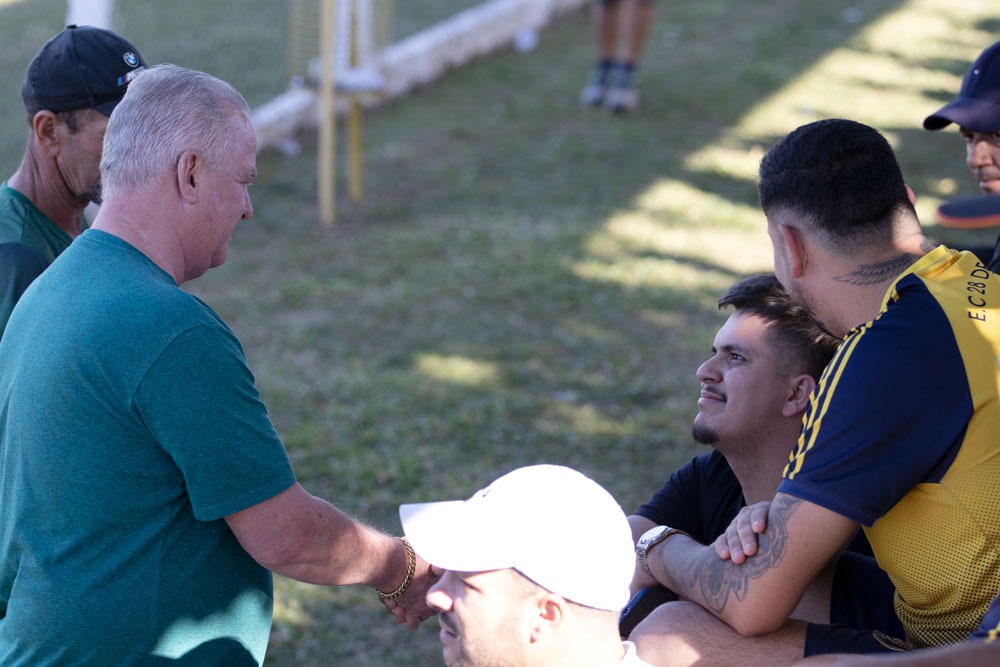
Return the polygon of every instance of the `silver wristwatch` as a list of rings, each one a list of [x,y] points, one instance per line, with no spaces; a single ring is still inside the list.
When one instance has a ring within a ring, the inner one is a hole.
[[[668,537],[677,533],[686,534],[682,530],[663,525],[652,528],[645,532],[637,541],[635,549],[638,561],[643,570],[651,576],[654,576],[650,570],[647,563],[647,557],[650,550],[656,545],[663,541]]]

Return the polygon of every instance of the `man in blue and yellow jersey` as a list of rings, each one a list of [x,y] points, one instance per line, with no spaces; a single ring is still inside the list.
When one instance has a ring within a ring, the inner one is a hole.
[[[802,126],[777,143],[762,160],[758,190],[774,251],[775,273],[789,293],[844,342],[822,377],[803,420],[803,431],[773,500],[746,508],[712,549],[675,533],[644,555],[654,579],[692,602],[724,622],[704,613],[696,631],[685,634],[681,624],[656,628],[634,638],[644,659],[655,664],[684,664],[679,652],[711,658],[720,648],[737,652],[741,639],[778,629],[791,614],[814,577],[863,525],[878,562],[896,587],[895,606],[910,645],[920,647],[962,642],[983,618],[1000,585],[1000,343],[1000,280],[972,254],[930,244],[924,237],[900,169],[888,141],[873,128],[849,120],[827,119]]]

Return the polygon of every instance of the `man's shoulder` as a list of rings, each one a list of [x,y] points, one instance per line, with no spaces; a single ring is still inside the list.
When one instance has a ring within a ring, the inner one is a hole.
[[[23,195],[12,189],[4,182],[0,187],[0,243],[21,243],[36,249],[51,260],[72,241]]]
[[[911,266],[892,286],[886,296],[884,310],[902,306],[921,308],[920,297],[935,301],[944,310],[955,308],[966,309],[972,306],[993,307],[1000,299],[994,286],[1000,286],[1000,276],[989,269],[972,252],[954,250],[940,245]]]
[[[133,336],[140,332],[151,341],[174,337],[185,331],[205,325],[228,332],[228,328],[207,304],[178,286],[171,277],[137,249],[115,236],[96,230],[87,230],[51,266],[39,280],[41,294],[45,307],[60,311],[65,303],[71,301],[79,306],[73,311],[91,314],[104,313],[89,326],[94,335],[112,334],[120,328],[122,322],[128,322]]]
[[[0,335],[4,331],[15,305],[29,285],[42,274],[49,264],[48,260],[36,249],[21,243],[8,243],[0,242]]]
[[[28,229],[29,212],[23,201],[22,202],[5,183],[0,186],[0,243],[21,243]]]
[[[936,360],[941,371],[960,385],[968,381],[958,356],[978,355],[984,360],[993,359],[1000,350],[1000,328],[996,327],[995,314],[1000,305],[1000,276],[990,271],[969,251],[953,251],[941,245],[912,266],[888,291],[879,314],[872,320],[852,330],[838,352],[836,364],[858,359],[856,367],[865,369],[874,363],[882,369],[883,378],[905,379],[917,367],[912,360],[920,359],[920,367],[932,369]],[[886,373],[885,368],[894,368],[893,374]]]

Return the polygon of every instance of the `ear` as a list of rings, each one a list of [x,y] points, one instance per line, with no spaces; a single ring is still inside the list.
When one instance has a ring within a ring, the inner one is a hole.
[[[204,160],[194,150],[187,150],[179,158],[176,165],[176,176],[178,189],[183,202],[194,205],[198,200],[198,191],[205,168]]]
[[[531,635],[531,641],[536,642],[547,638],[557,631],[564,620],[566,611],[565,607],[566,601],[561,597],[551,593],[545,593],[538,598],[534,607],[535,615],[532,620]]]
[[[916,200],[916,196],[914,192],[909,185],[905,185],[909,200],[911,205],[915,205]]]
[[[62,122],[57,115],[50,111],[46,110],[41,110],[34,115],[31,120],[31,125],[34,138],[35,141],[45,154],[52,156],[58,153],[60,141],[57,131],[57,128]]]
[[[791,379],[788,390],[787,396],[782,408],[782,414],[786,417],[792,417],[801,416],[801,414],[806,408],[809,402],[809,398],[816,386],[816,382],[810,374],[801,374]]]
[[[800,231],[793,227],[783,224],[778,224],[778,230],[782,238],[787,253],[788,269],[790,276],[794,278],[801,278],[808,264],[808,256],[806,244]]]

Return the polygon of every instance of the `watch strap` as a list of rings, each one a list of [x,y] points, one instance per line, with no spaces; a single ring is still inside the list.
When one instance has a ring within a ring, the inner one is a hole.
[[[646,573],[655,578],[648,565],[647,559],[649,551],[655,546],[673,535],[678,534],[689,536],[686,532],[680,529],[667,526],[663,526],[663,530],[651,538],[644,540],[640,539],[640,541],[636,548],[637,555],[639,564]]]

